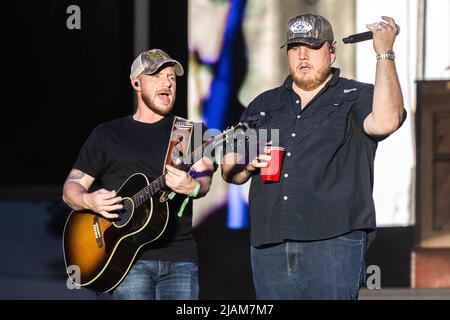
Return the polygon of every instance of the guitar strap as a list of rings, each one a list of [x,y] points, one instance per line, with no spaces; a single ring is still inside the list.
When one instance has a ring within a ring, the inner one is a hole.
[[[185,155],[189,153],[189,149],[193,130],[194,122],[180,117],[175,116],[172,126],[171,132],[164,162],[163,173],[166,173],[165,165],[168,164],[176,167],[180,164],[181,158]],[[160,201],[162,202],[167,201],[169,197],[169,193],[165,191],[161,194]]]

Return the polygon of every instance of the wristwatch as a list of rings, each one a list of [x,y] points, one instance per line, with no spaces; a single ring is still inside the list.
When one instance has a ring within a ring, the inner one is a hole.
[[[378,60],[382,59],[395,60],[395,52],[391,49],[383,53],[379,54],[376,55],[376,59]]]

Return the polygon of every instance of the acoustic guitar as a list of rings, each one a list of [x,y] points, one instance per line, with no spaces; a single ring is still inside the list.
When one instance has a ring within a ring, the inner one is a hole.
[[[71,211],[65,225],[63,235],[63,252],[67,273],[71,283],[75,286],[88,288],[100,292],[107,292],[112,290],[124,279],[132,265],[140,249],[147,244],[157,241],[164,232],[169,220],[169,207],[167,197],[160,197],[167,188],[165,182],[165,173],[151,182],[143,173],[135,173],[126,180],[117,192],[118,196],[122,197],[121,203],[124,207],[117,212],[120,218],[108,219],[90,210]],[[231,139],[236,140],[239,135],[244,136],[246,131],[249,127],[247,123],[242,122],[209,139],[187,156],[182,157],[178,169],[188,171],[193,164],[193,159],[200,159],[205,151]]]

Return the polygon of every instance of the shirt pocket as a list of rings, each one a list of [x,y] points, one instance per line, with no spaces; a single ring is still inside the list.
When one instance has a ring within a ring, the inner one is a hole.
[[[280,128],[277,127],[276,120],[277,116],[276,116],[274,111],[269,111],[267,112],[261,112],[257,114],[258,120],[256,128],[257,132],[258,142],[258,147],[261,153],[267,142],[272,140],[277,137],[272,137],[272,130]]]
[[[344,134],[346,126],[347,120],[347,113],[343,109],[338,106],[330,105],[332,106],[323,106],[319,112],[319,114],[316,118],[316,123],[321,134],[330,135],[334,135],[339,136]]]
[[[327,104],[319,105],[315,106],[312,111],[311,122],[315,126],[317,134],[333,137],[342,138],[345,134],[348,123],[348,119],[349,111],[357,96],[357,94],[353,92],[346,94],[337,94],[333,99],[333,101]]]

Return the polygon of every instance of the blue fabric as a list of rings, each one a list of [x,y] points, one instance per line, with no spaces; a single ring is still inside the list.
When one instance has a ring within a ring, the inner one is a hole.
[[[112,294],[113,299],[122,300],[197,300],[199,292],[198,279],[198,268],[196,264],[192,262],[176,262],[148,260],[138,260],[133,266],[123,281],[115,289]]]
[[[315,241],[293,242],[286,242],[268,247],[262,248],[251,247],[251,254],[253,277],[256,293],[258,299],[278,300],[301,299],[357,299],[360,287],[365,278],[365,262],[367,238],[365,231],[356,230],[341,236],[330,239]]]

